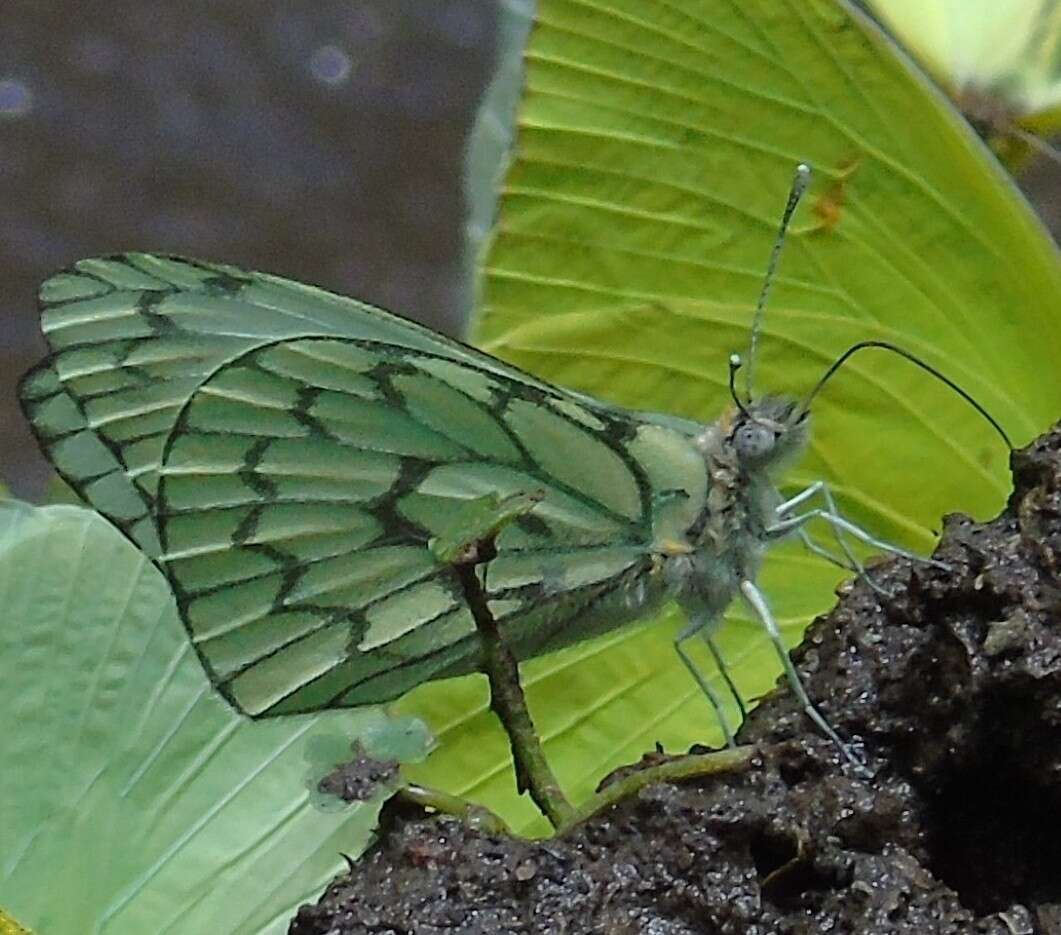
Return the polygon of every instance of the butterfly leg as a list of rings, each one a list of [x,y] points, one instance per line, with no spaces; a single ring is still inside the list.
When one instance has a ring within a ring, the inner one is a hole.
[[[864,765],[828,723],[811,701],[804,688],[787,649],[784,644],[778,627],[763,594],[753,582],[747,579],[741,582],[740,589],[746,603],[762,625],[783,665],[786,677],[791,689],[808,717],[827,737],[835,743],[846,760],[860,770],[865,769]]]
[[[714,622],[711,618],[697,616],[679,633],[674,642],[675,650],[712,706],[728,746],[732,747],[736,745],[733,732],[725,715],[720,698],[708,682],[695,662],[682,645],[690,638],[702,632],[707,636],[707,628]],[[736,694],[735,688],[725,668],[721,663],[721,657],[715,654],[717,650],[712,651],[729,688]],[[713,645],[709,640],[709,648]]]
[[[823,556],[828,560],[861,575],[866,573],[864,565],[853,552],[839,529],[831,526],[836,541],[844,556],[844,560],[840,560],[836,555],[812,540],[802,525],[798,531],[799,538],[809,550]],[[824,481],[816,481],[798,494],[777,506],[775,514],[779,520],[787,519],[792,510],[818,495],[822,497],[829,512],[840,516],[830,489]]]
[[[865,570],[860,564],[852,564],[845,558],[826,548],[811,538],[804,528],[800,527],[796,533],[804,547],[810,552],[819,556],[831,563],[846,570],[860,574]]]
[[[917,554],[877,538],[843,516],[825,509],[817,508],[800,514],[782,519],[766,530],[768,536],[772,538],[786,535],[813,519],[820,518],[838,530],[845,532],[874,548],[919,562],[925,562],[947,569],[946,564],[933,559],[927,559]]]
[[[863,564],[850,548],[840,530],[835,527],[830,527],[843,554],[841,556],[823,546],[811,537],[803,525],[795,531],[805,548],[809,551],[822,557],[831,563],[852,572],[858,577],[862,577],[877,594],[883,597],[889,596],[885,590],[879,586]],[[775,515],[780,519],[785,519],[790,511],[817,494],[821,494],[826,503],[826,507],[832,514],[840,515],[832,494],[825,482],[819,481],[812,484],[791,499],[783,502],[776,508]]]
[[[851,551],[842,535],[846,533],[881,551],[947,569],[946,564],[933,559],[929,559],[877,538],[861,527],[847,519],[840,513],[830,489],[825,482],[820,481],[813,484],[789,500],[780,504],[776,509],[777,522],[767,529],[767,535],[772,538],[786,535],[794,531],[798,532],[811,519],[820,518],[829,524],[842,547],[845,555],[852,563],[851,567],[864,577],[868,584],[878,593],[886,593],[876,584],[863,565]],[[825,508],[818,508],[790,516],[791,510],[805,502],[816,494],[820,494],[825,502]],[[800,535],[806,545],[808,539]]]
[[[747,716],[747,710],[743,700],[736,686],[731,677],[727,666],[716,643],[713,638],[709,627],[705,627],[701,632],[702,636],[729,691],[735,701],[739,711],[742,724]]]
[[[805,527],[799,527],[796,532],[798,537],[805,548],[812,553],[817,555],[837,566],[851,572],[866,581],[870,588],[880,596],[885,597],[891,596],[886,590],[877,584],[873,576],[861,561],[848,549],[844,547],[845,556],[838,555],[820,544],[809,535]],[[846,541],[837,533],[837,539],[846,547]]]

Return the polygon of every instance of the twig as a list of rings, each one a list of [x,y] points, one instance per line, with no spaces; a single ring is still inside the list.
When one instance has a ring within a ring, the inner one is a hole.
[[[494,533],[476,542],[462,561],[455,561],[454,565],[465,597],[481,638],[483,650],[483,667],[489,681],[491,697],[491,708],[498,717],[509,738],[516,774],[517,788],[520,793],[528,792],[534,802],[555,828],[566,825],[575,815],[546,759],[527,707],[519,676],[516,660],[505,645],[476,571],[476,566],[490,562],[497,554]]]
[[[759,751],[753,746],[727,748],[704,754],[689,754],[658,765],[638,769],[610,784],[576,809],[564,823],[556,828],[557,834],[562,834],[606,808],[635,795],[642,789],[655,783],[670,782],[745,769]]]
[[[490,834],[512,836],[512,831],[500,817],[485,807],[440,790],[413,783],[408,783],[397,791],[396,796],[406,802],[424,809],[429,809],[459,819],[475,829]]]

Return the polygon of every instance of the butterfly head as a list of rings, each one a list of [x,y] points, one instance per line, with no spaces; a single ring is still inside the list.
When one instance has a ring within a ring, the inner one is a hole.
[[[800,455],[806,447],[810,436],[810,414],[794,400],[788,398],[767,396],[740,406],[732,421],[729,436],[729,442],[741,466],[748,470],[767,470],[772,473],[788,465]]]
[[[772,474],[789,465],[803,452],[809,441],[811,427],[809,409],[796,400],[788,397],[771,396],[742,400],[736,390],[735,377],[742,364],[741,356],[732,353],[729,362],[729,389],[734,408],[722,423],[727,444],[741,467],[747,471],[767,471]]]
[[[736,409],[720,424],[716,443],[724,437],[731,453],[746,472],[765,471],[773,474],[791,463],[806,447],[810,433],[809,407],[835,373],[855,354],[869,348],[883,349],[903,357],[945,384],[973,406],[988,422],[1012,452],[1013,446],[1005,431],[989,412],[951,379],[912,353],[889,342],[874,340],[861,341],[851,346],[834,361],[802,401],[776,397],[755,397],[753,374],[765,308],[790,221],[810,179],[810,167],[802,163],[797,167],[752,321],[743,394],[738,393],[735,383],[736,372],[746,363],[739,354],[731,354],[729,361],[729,392]]]

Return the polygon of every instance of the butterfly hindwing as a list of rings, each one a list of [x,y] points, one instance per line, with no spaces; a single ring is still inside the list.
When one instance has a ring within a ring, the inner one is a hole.
[[[164,453],[158,504],[163,566],[171,578],[188,631],[217,684],[238,707],[255,715],[385,701],[426,680],[477,670],[479,641],[454,569],[436,559],[429,546],[477,497],[534,492],[541,497],[532,512],[499,535],[499,557],[484,572],[492,609],[516,654],[527,657],[585,634],[576,624],[606,593],[650,578],[655,463],[647,466],[634,454],[666,430],[624,419],[602,407],[592,410],[574,398],[424,352],[371,341],[307,337],[268,345],[231,362],[202,384],[183,409]]]
[[[172,582],[187,631],[216,685],[237,707],[254,716],[378,702],[398,696],[423,681],[477,670],[478,639],[455,574],[430,548],[431,539],[456,526],[477,497],[533,493],[542,498],[498,536],[499,557],[481,572],[493,612],[516,655],[523,659],[613,628],[642,613],[665,589],[658,573],[658,544],[688,527],[703,508],[706,492],[703,462],[690,439],[700,426],[661,416],[630,413],[550,386],[479,352],[382,311],[285,280],[218,266],[142,256],[85,262],[43,287],[53,356],[23,385],[24,403],[51,457],[79,491],[156,560]]]

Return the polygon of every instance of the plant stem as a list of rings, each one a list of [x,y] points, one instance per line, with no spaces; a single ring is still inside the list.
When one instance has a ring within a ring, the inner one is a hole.
[[[440,790],[413,783],[409,783],[401,787],[395,794],[404,801],[424,809],[429,809],[459,819],[475,829],[491,834],[513,836],[511,830],[501,818],[485,807]]]
[[[555,828],[566,825],[576,813],[567,800],[546,759],[527,707],[519,676],[517,661],[505,645],[476,572],[476,565],[487,563],[496,556],[496,547],[492,536],[478,541],[468,561],[454,563],[464,594],[480,635],[483,648],[483,667],[489,681],[491,697],[491,708],[498,717],[509,738],[514,762],[518,793],[528,792],[534,802]]]
[[[655,783],[668,782],[713,775],[745,768],[759,751],[753,746],[728,748],[704,754],[691,754],[654,766],[638,769],[607,786],[572,812],[569,818],[556,828],[557,834],[562,834],[604,809],[635,795],[642,789]]]

